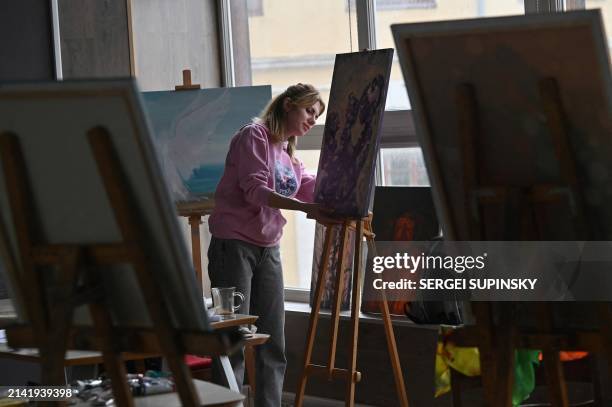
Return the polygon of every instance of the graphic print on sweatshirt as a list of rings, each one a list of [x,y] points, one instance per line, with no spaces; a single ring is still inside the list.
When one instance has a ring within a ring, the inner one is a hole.
[[[296,192],[297,188],[297,182],[295,174],[293,168],[284,166],[282,162],[276,160],[275,169],[275,191],[280,194],[287,197],[291,196]]]

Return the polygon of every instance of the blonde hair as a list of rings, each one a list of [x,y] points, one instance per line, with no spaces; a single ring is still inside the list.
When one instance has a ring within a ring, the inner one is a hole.
[[[318,101],[321,107],[319,115],[325,110],[325,105],[319,93],[313,85],[299,83],[298,84],[290,86],[283,92],[277,96],[269,103],[260,116],[259,120],[269,128],[273,142],[282,142],[285,133],[286,119],[287,114],[284,109],[283,103],[286,98],[289,98],[290,103],[298,107],[306,108],[312,106]],[[297,141],[295,136],[291,136],[288,140],[287,152],[292,159],[294,157]]]

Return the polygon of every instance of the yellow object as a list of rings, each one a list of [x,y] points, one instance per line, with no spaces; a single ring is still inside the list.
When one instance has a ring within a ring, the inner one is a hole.
[[[6,398],[0,398],[0,407],[15,407],[28,406],[27,401],[18,399]]]
[[[451,376],[450,369],[452,368],[466,376],[473,377],[481,374],[479,352],[477,347],[458,347],[453,343],[446,340],[438,341],[436,356],[435,367],[435,396],[437,397],[451,390]],[[538,356],[540,352],[538,350],[518,349],[515,352],[514,383],[512,393],[512,402],[514,406],[520,405],[522,401],[528,398],[535,387],[535,382],[534,365],[538,364]],[[442,335],[446,339],[447,335],[443,328]]]
[[[480,362],[478,349],[474,347],[458,347],[450,342],[445,343],[438,342],[436,355],[435,370],[436,390],[435,397],[450,391],[450,367],[469,377],[480,375]]]

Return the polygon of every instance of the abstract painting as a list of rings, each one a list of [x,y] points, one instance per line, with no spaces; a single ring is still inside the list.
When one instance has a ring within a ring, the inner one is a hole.
[[[254,86],[252,87],[220,88],[199,90],[144,92],[143,97],[146,112],[152,127],[154,141],[173,200],[178,203],[210,202],[224,169],[224,162],[232,136],[253,118],[259,115],[271,98],[271,86]]]
[[[375,241],[385,242],[394,241],[428,241],[439,235],[439,226],[436,215],[430,187],[385,187],[379,186],[375,190],[372,225],[372,229],[375,235]],[[373,274],[366,269],[363,300],[361,308],[362,312],[380,312],[378,301],[371,300],[374,296],[372,285]],[[389,309],[392,314],[404,315],[406,301],[388,301]],[[399,277],[407,277],[400,273],[394,271]]]
[[[335,225],[331,235],[332,239],[330,254],[327,260],[328,267],[321,302],[321,309],[331,309],[333,305],[334,295],[334,290],[342,238],[341,233],[342,229],[341,225]],[[344,253],[343,278],[341,308],[343,310],[349,309],[350,305],[352,289],[352,273],[355,233],[349,229],[348,238],[345,247]],[[310,296],[310,306],[314,307],[314,297],[320,269],[322,265],[323,255],[323,248],[327,227],[317,222],[315,232],[315,241]]]
[[[315,191],[315,201],[333,209],[338,216],[361,218],[367,216],[374,180],[374,174],[393,53],[393,49],[383,49],[373,51],[339,54],[336,57],[317,176]]]

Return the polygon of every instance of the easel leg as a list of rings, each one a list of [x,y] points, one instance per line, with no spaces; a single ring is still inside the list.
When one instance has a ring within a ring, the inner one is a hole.
[[[546,373],[546,378],[550,401],[553,406],[565,407],[569,404],[562,365],[559,355],[559,349],[553,346],[549,345],[542,348],[543,362]],[[534,311],[538,321],[538,324],[543,333],[552,335],[554,331],[553,322],[553,310],[550,303],[540,303],[535,306]]]
[[[48,297],[48,307],[49,323],[44,345],[40,352],[43,363],[43,371],[42,375],[43,383],[49,385],[61,385],[66,384],[65,377],[64,361],[67,345],[68,331],[72,323],[73,306],[68,299],[73,297],[75,291],[80,257],[79,248],[67,246],[58,253],[59,271],[55,278],[60,292]],[[35,253],[33,257],[38,257]]]
[[[559,351],[551,348],[550,348],[543,351],[543,360],[545,368],[550,400],[551,404],[556,407],[568,407],[568,398],[565,383],[562,364],[561,363],[559,355]]]
[[[497,346],[496,350],[498,354],[496,366],[497,368],[496,382],[497,392],[497,405],[504,407],[512,407],[512,392],[514,381],[515,353],[514,340],[514,334],[511,329],[505,329],[496,336],[496,340]]]
[[[313,308],[311,311],[304,360],[302,373],[298,383],[298,387],[296,391],[295,407],[300,407],[302,406],[308,374],[308,369],[312,355],[316,330],[318,321],[321,300],[328,267],[328,260],[330,252],[332,239],[332,228],[327,226],[321,263],[314,300]]]
[[[485,405],[489,407],[497,407],[498,403],[498,398],[496,393],[497,373],[497,359],[494,352],[493,333],[493,328],[491,312],[491,305],[488,303],[472,303],[472,309],[478,325],[480,336],[480,341],[478,345],[480,358],[481,375]]]
[[[196,281],[198,285],[200,294],[203,292],[202,281],[202,266],[201,253],[200,230],[200,224],[202,223],[200,215],[191,215],[188,219],[191,229],[191,233],[192,255],[193,263],[196,275]]]
[[[102,351],[104,364],[107,373],[110,379],[116,404],[119,406],[127,406],[132,407],[134,404],[126,379],[127,372],[123,361],[118,351],[114,347],[112,341],[113,336],[110,316],[102,304],[90,304],[90,311],[99,335],[104,338]]]
[[[356,371],[358,337],[359,319],[359,311],[361,299],[361,291],[359,286],[361,270],[361,255],[362,243],[364,232],[364,222],[360,220],[357,224],[357,231],[355,237],[354,270],[353,279],[353,287],[351,307],[351,335],[349,355],[349,361],[345,402],[346,407],[354,407],[354,401],[355,385],[360,379],[360,373]]]
[[[236,380],[235,375],[228,357],[227,355],[219,355],[219,361],[222,367],[224,373],[227,380],[228,386],[232,391],[240,392],[239,387]]]
[[[386,297],[386,295],[383,290],[382,295],[382,300],[380,303],[380,307],[383,319],[387,343],[388,350],[393,372],[398,398],[402,407],[408,407],[408,402],[404,379],[402,372],[393,329],[392,322]]]
[[[344,258],[347,248],[347,244],[349,233],[349,229],[350,221],[345,221],[341,230],[341,237],[338,255],[336,273],[336,278],[334,288],[334,298],[331,321],[331,338],[329,346],[328,366],[328,379],[332,380],[332,375],[335,365],[336,350],[340,316],[340,312],[343,294],[343,283],[345,263],[344,262]]]
[[[607,359],[608,371],[608,376],[612,385],[612,304],[605,302],[598,304],[598,311],[602,337],[605,351],[604,355]]]
[[[451,384],[452,407],[462,407],[462,400],[461,396],[462,390],[462,379],[459,372],[452,368],[450,368]]]
[[[196,406],[200,404],[199,397],[194,385],[191,374],[183,359],[184,352],[180,345],[175,341],[174,328],[171,324],[172,319],[161,289],[154,280],[150,279],[150,269],[146,256],[141,249],[136,248],[130,251],[130,259],[143,294],[156,333],[170,369],[174,375],[177,392],[183,406]],[[119,226],[123,240],[129,242],[138,242],[146,232],[141,229],[135,219],[128,214],[138,213],[131,198],[132,193],[111,140],[110,135],[107,130],[101,127],[95,127],[88,132],[88,139],[90,144],[109,199]]]
[[[481,372],[482,381],[485,404],[489,407],[496,407],[497,401],[498,400],[495,387],[496,385],[496,378],[497,372],[494,354],[490,349],[490,345],[483,346],[479,345]]]
[[[402,407],[408,407],[408,402],[404,379],[399,358],[392,322],[386,295],[385,290],[377,290],[380,294],[378,301],[383,320],[388,350],[391,363],[399,402]],[[368,251],[372,251],[373,256],[377,255],[371,223],[371,216],[365,223],[365,230],[366,240],[368,244]]]

